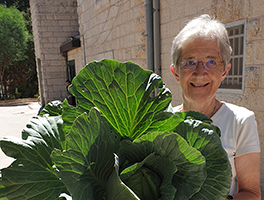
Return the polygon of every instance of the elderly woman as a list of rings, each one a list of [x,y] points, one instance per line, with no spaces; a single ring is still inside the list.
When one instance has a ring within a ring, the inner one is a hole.
[[[219,86],[226,76],[231,67],[229,62],[232,50],[229,41],[226,29],[223,24],[213,19],[208,15],[203,15],[190,21],[174,39],[171,52],[172,56],[172,60],[171,71],[178,82],[179,82],[182,89],[182,95],[183,103],[172,110],[175,112],[188,111],[193,110],[204,114],[213,120],[213,124],[220,128],[222,145],[227,152],[232,169],[233,176],[232,179],[232,185],[230,189],[230,195],[225,199],[252,200],[257,200],[261,199],[260,186],[260,150],[259,141],[256,124],[253,112],[241,107],[216,99],[216,93]],[[235,179],[237,176],[237,185],[238,191],[235,195]]]

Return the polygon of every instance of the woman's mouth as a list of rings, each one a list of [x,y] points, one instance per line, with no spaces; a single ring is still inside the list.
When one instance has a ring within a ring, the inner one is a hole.
[[[204,87],[208,85],[210,83],[202,84],[197,84],[191,83],[192,86],[197,87]]]

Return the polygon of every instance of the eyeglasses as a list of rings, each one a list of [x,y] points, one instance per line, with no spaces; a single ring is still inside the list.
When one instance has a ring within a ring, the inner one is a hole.
[[[206,62],[193,60],[187,59],[188,60],[183,60],[183,61],[179,63],[180,68],[182,69],[191,71],[196,69],[199,63],[202,63],[203,67],[207,70],[212,70],[216,69],[218,65],[223,63],[223,61],[216,62],[216,61],[210,59],[207,61]]]

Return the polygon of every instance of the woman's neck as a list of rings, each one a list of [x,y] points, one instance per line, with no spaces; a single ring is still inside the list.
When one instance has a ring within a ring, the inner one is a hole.
[[[218,111],[221,106],[221,102],[214,98],[214,99],[210,100],[212,101],[202,102],[204,103],[198,102],[199,103],[195,102],[183,101],[183,102],[182,106],[181,111],[194,111],[199,112],[205,115],[210,118]]]

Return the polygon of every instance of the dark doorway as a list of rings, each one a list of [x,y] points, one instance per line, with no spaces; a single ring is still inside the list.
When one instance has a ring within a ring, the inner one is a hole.
[[[70,60],[68,61],[67,74],[67,79],[71,81],[72,81],[72,80],[76,75],[75,64],[75,60]]]

